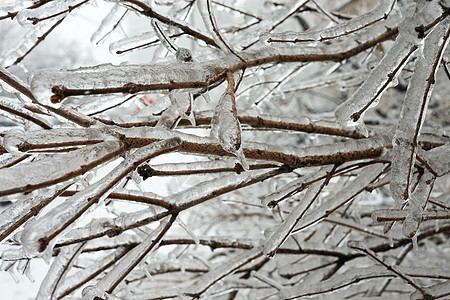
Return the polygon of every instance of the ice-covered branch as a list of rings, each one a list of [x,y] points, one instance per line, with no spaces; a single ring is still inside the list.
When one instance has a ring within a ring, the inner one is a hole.
[[[387,298],[437,299],[450,296],[447,252],[450,214],[449,196],[450,160],[447,84],[449,73],[450,2],[446,0],[320,1],[316,0],[250,1],[194,0],[108,0],[101,2],[82,0],[9,0],[0,4],[0,31],[5,33],[0,48],[0,257],[2,271],[31,277],[37,259],[52,264],[36,298],[41,299],[139,300],[184,298],[267,299],[322,298],[326,299]]]
[[[296,205],[282,224],[280,224],[270,236],[265,243],[263,251],[265,255],[274,256],[276,252],[287,239],[296,226],[300,220],[308,210],[319,195],[321,191],[326,184],[329,180],[329,176],[328,178],[312,183],[307,190],[302,200]],[[325,174],[333,169],[330,167],[325,167],[317,173]],[[317,176],[320,177],[321,175]]]
[[[261,249],[256,248],[251,250],[248,250],[238,255],[229,261],[215,268],[201,277],[183,291],[182,294],[192,297],[200,297],[204,292],[221,279],[245,265],[251,262],[256,259],[262,255]]]
[[[181,141],[175,138],[166,140],[148,145],[131,154],[115,168],[104,177],[84,190],[77,193],[73,196],[47,213],[48,215],[42,216],[26,227],[21,237],[24,247],[29,254],[37,254],[44,251],[50,242],[55,243],[54,239],[64,231],[73,226],[75,221],[88,209],[93,205],[104,199],[125,176],[136,168],[140,164],[157,155],[170,151],[179,146]]]
[[[384,266],[387,270],[391,272],[403,280],[407,283],[412,286],[421,293],[424,299],[433,299],[433,298],[426,289],[425,289],[414,279],[409,275],[405,274],[395,265],[390,265],[385,262],[374,252],[361,242],[353,241],[348,241],[348,247],[360,251],[378,263]]]
[[[116,266],[102,278],[95,288],[103,292],[104,291],[111,293],[117,286],[134,268],[141,261],[148,255],[150,251],[156,247],[169,229],[175,220],[176,216],[172,216],[169,220],[163,220],[159,226],[143,241],[137,246],[131,250],[125,255],[122,257]],[[93,298],[87,297],[82,298],[88,300],[93,300]]]
[[[344,274],[340,274],[328,280],[312,285],[301,285],[297,287],[286,288],[279,292],[278,295],[281,299],[294,299],[307,296],[329,293],[335,290],[347,287],[358,282],[379,278],[396,276],[392,272],[381,266],[370,266],[372,267],[358,268],[346,271]],[[437,270],[433,268],[420,268],[398,267],[401,272],[414,277],[419,277],[440,276],[442,270]],[[447,273],[444,277],[449,277]]]
[[[348,183],[342,190],[328,198],[324,199],[321,205],[313,210],[309,210],[305,215],[296,225],[295,233],[328,216],[346,203],[365,190],[365,187],[379,177],[386,167],[383,163],[373,165],[362,168],[357,176],[353,181]]]
[[[106,162],[124,152],[125,148],[121,142],[117,141],[109,141],[75,150],[64,154],[64,160],[61,160],[57,155],[48,157],[31,162],[25,166],[19,165],[4,169],[0,169],[0,177],[2,184],[0,191],[0,196],[23,192],[27,192],[59,183],[83,174],[97,166]],[[42,172],[46,172],[46,176],[41,176]],[[16,149],[10,149],[10,151],[18,151],[17,147]]]
[[[418,144],[418,140],[429,102],[434,85],[436,73],[440,64],[443,55],[449,41],[450,29],[450,18],[447,17],[439,23],[425,39],[423,49],[423,54],[418,57],[415,63],[415,71],[411,79],[405,96],[399,122],[393,140],[393,160],[390,185],[393,198],[399,203],[404,200],[408,199],[410,191],[411,175],[415,161]]]
[[[240,62],[234,57],[222,58],[201,63],[193,63],[178,65],[171,63],[144,65],[131,65],[123,66],[103,65],[92,67],[87,67],[69,71],[65,70],[57,71],[41,71],[34,74],[31,83],[32,92],[39,101],[46,103],[51,99],[55,104],[70,96],[91,95],[99,95],[115,93],[127,93],[132,94],[147,91],[182,89],[199,89],[206,88],[225,79],[227,72],[234,72],[248,68],[273,63],[294,62],[331,61],[340,61],[355,55],[395,35],[399,30],[395,27],[371,39],[363,38],[365,42],[359,44],[353,43],[344,50],[339,47],[311,47],[303,49],[264,47],[256,51],[239,53],[245,61]]]
[[[157,12],[149,6],[143,2],[136,0],[107,0],[110,1],[117,2],[119,3],[130,4],[130,7],[136,10],[143,15],[152,18],[156,19],[161,22],[171,26],[177,27],[187,34],[193,36],[193,37],[203,41],[207,44],[217,47],[217,45],[212,38],[206,36],[197,30],[193,28],[188,24],[180,20],[174,20],[174,19]]]
[[[311,29],[304,32],[286,32],[279,34],[276,33],[266,34],[260,38],[269,43],[276,42],[278,43],[283,42],[291,42],[289,43],[324,41],[341,37],[352,33],[362,29],[386,18],[394,8],[397,0],[381,0],[372,10],[360,16],[351,19],[347,21],[328,28],[319,30],[317,29]]]
[[[77,256],[80,254],[84,244],[80,244],[78,245],[73,245],[66,247],[61,250],[56,258],[53,262],[48,272],[41,285],[38,293],[36,299],[41,300],[54,298],[60,283],[61,283],[69,270],[73,264]]]

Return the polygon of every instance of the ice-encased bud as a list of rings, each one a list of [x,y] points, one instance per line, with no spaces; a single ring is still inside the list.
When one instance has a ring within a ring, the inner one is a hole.
[[[178,61],[187,62],[191,62],[193,61],[192,54],[190,50],[185,48],[179,48],[176,52],[176,57]]]
[[[106,293],[98,288],[94,286],[86,286],[82,291],[82,300],[93,300],[97,298],[103,299],[107,299]]]
[[[8,132],[3,139],[3,145],[7,151],[11,154],[16,155],[21,155],[24,153],[21,149],[25,140],[21,137],[24,135],[24,132],[20,130],[16,129],[9,131]]]

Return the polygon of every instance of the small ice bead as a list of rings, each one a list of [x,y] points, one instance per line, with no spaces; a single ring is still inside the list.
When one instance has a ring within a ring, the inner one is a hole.
[[[179,48],[176,52],[176,57],[178,61],[185,62],[191,62],[193,61],[192,54],[190,50],[185,48]]]

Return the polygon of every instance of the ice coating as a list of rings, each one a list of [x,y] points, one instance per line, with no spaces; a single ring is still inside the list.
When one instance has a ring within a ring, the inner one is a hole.
[[[346,101],[337,107],[335,111],[335,116],[338,122],[344,126],[352,126],[362,124],[362,118],[361,118],[363,111],[377,105],[381,96],[390,86],[394,78],[398,76],[405,65],[410,57],[416,51],[417,47],[412,46],[400,38],[399,39],[382,59],[376,68],[372,71],[368,77],[352,96]],[[391,77],[385,75],[391,73]]]
[[[61,17],[57,17],[55,22],[40,22],[32,28],[28,29],[23,38],[19,41],[15,47],[8,48],[8,50],[2,53],[2,55],[0,58],[0,65],[5,66],[10,66],[18,62],[17,59],[22,56],[26,53],[33,47],[34,47],[39,38],[47,32],[57,22],[61,21]]]
[[[418,154],[421,158],[425,160],[426,162],[436,174],[438,178],[439,177],[444,175],[450,172],[450,142],[443,145],[432,149],[427,151],[425,151],[421,148],[418,149]]]
[[[409,200],[408,213],[403,223],[402,232],[407,237],[411,237],[415,236],[418,231],[420,223],[421,223],[423,210],[424,210],[431,193],[433,187],[435,176],[428,171],[426,169],[424,175],[421,176],[417,185],[414,191],[410,194]]]
[[[50,202],[58,195],[70,185],[70,183],[60,188],[55,191],[51,190],[46,191],[41,194],[41,196],[35,197],[29,197],[21,201],[17,201],[5,209],[0,213],[0,231],[5,232],[12,229],[15,224],[24,222],[24,217],[31,212],[34,211],[35,215],[39,210],[35,208],[41,204],[42,204],[42,201]]]
[[[64,87],[68,89],[103,89],[125,87],[129,86],[132,91],[132,84],[142,85],[149,84],[168,84],[172,82],[205,82],[210,78],[216,74],[214,70],[219,66],[207,62],[205,63],[184,63],[181,65],[171,62],[167,63],[142,65],[122,65],[116,66],[108,64],[91,67],[84,67],[74,70],[63,70],[59,71],[49,70],[36,71],[33,75],[31,81],[31,89],[34,96],[40,101],[44,103],[49,103],[52,92],[52,87],[57,86]]]
[[[163,29],[159,23],[154,19],[151,19],[151,24],[162,45],[169,51],[172,53],[174,53],[178,51],[178,47],[176,45],[165,33]]]
[[[325,218],[332,212],[346,203],[357,195],[364,191],[364,187],[376,179],[382,173],[386,166],[381,163],[376,164],[376,165],[363,168],[354,180],[345,185],[343,189],[326,199],[324,199],[322,204],[314,209],[307,211],[303,218],[299,220],[296,226],[295,233],[307,227],[321,219]]]
[[[59,129],[41,130],[34,130],[23,132],[10,132],[5,137],[4,143],[7,148],[14,149],[21,152],[26,152],[27,145],[31,144],[34,145],[41,145],[41,149],[44,144],[59,144],[63,145],[71,142],[78,143],[82,142],[91,143],[94,141],[101,142],[104,140],[113,138],[111,133],[107,132],[106,130],[90,128],[85,128],[81,130],[77,128],[57,128]]]
[[[23,26],[29,26],[33,25],[34,20],[45,18],[49,16],[56,15],[58,16],[53,17],[58,19],[63,17],[69,13],[69,11],[73,9],[73,7],[77,7],[83,3],[81,2],[87,2],[84,0],[66,0],[64,1],[51,1],[43,5],[33,9],[24,10],[20,11],[17,17],[18,22]],[[58,14],[62,12],[62,14]]]
[[[106,155],[116,150],[120,147],[120,142],[114,141],[109,141],[89,146],[73,151],[64,154],[64,160],[61,160],[57,155],[44,158],[35,161],[23,166],[15,166],[5,169],[0,169],[0,180],[2,184],[0,188],[0,195],[6,195],[16,193],[21,191],[25,191],[34,186],[43,186],[50,185],[61,178],[68,173],[79,170],[84,165],[88,165],[102,159]],[[45,170],[46,177],[41,174]]]
[[[157,237],[164,231],[167,230],[167,226],[170,226],[169,220],[166,218],[165,220],[161,221],[159,226],[148,235],[139,245],[135,247],[131,250],[117,263],[113,269],[104,276],[96,286],[96,288],[102,291],[108,291],[113,287],[125,276],[129,273],[130,269],[144,259],[147,255],[156,245],[160,241],[155,241]],[[89,298],[83,297],[83,299],[91,299]]]
[[[386,18],[394,8],[397,1],[393,0],[381,0],[372,10],[360,16],[354,17],[349,20],[328,28],[322,29],[311,29],[304,32],[288,32],[279,34],[277,33],[270,33],[264,34],[260,37],[263,41],[272,40],[295,40],[308,42],[309,41],[320,41],[337,38],[341,37],[359,30],[369,25],[371,25]]]
[[[420,134],[420,131],[424,121],[428,105],[434,85],[434,79],[440,62],[444,53],[443,49],[448,45],[450,29],[450,19],[445,17],[424,40],[423,55],[418,56],[415,65],[415,71],[412,76],[404,99],[399,121],[392,141],[393,149],[393,153],[391,177],[391,181],[390,185],[392,196],[396,202],[399,203],[409,198],[409,194],[411,175],[416,158],[417,145]],[[421,95],[421,98],[417,99],[417,95]]]
[[[91,43],[96,44],[94,45],[99,45],[103,40],[110,32],[114,27],[123,17],[128,10],[124,7],[117,4],[112,7],[110,11],[107,15],[102,21],[98,28],[93,34],[91,38]]]
[[[169,163],[163,164],[151,165],[152,169],[161,172],[178,172],[197,171],[201,172],[202,170],[217,169],[232,169],[236,167],[236,160],[232,158],[223,157],[223,158],[215,160],[204,161],[200,161],[189,163]]]
[[[278,299],[292,299],[307,296],[311,296],[324,293],[326,291],[330,292],[342,288],[344,288],[352,283],[359,282],[364,282],[365,280],[369,280],[374,277],[394,277],[393,273],[382,266],[375,266],[359,268],[353,268],[348,270],[344,273],[326,280],[312,284],[303,284],[293,287],[285,288],[277,294]],[[422,277],[435,276],[432,274],[447,274],[443,276],[448,276],[448,270],[444,270],[443,268],[438,268],[420,267],[422,268],[403,266],[395,266],[402,273],[410,276],[415,275]],[[418,294],[422,297],[424,295]]]
[[[263,253],[270,257],[274,256],[276,252],[287,239],[294,228],[303,216],[314,200],[316,200],[321,187],[325,179],[318,181],[313,183],[307,190],[305,195],[292,210],[289,215],[276,229],[269,237],[264,244]],[[330,171],[332,167],[325,167],[323,171],[326,173],[326,171]]]
[[[450,294],[450,281],[448,280],[441,282],[433,285],[429,287],[427,287],[427,291],[436,298],[439,298],[447,296]],[[423,294],[419,291],[415,291],[410,297],[411,300],[418,300],[423,299]],[[439,271],[443,272],[447,271],[443,268],[438,268]]]
[[[392,137],[391,132],[387,131],[379,135],[364,139],[352,140],[336,144],[329,144],[307,147],[291,147],[262,143],[246,142],[242,146],[249,151],[260,151],[260,153],[267,151],[278,153],[282,153],[286,155],[302,158],[314,159],[321,156],[340,155],[344,153],[350,153],[362,151],[370,151],[382,149],[391,145]],[[161,139],[173,137],[178,137],[187,142],[202,144],[210,143],[215,145],[219,144],[216,139],[209,137],[204,137],[166,129],[161,128],[116,128],[115,131],[129,137],[150,138]],[[303,160],[298,159],[298,163],[302,163]],[[277,161],[275,157],[273,161]]]
[[[236,51],[232,48],[230,44],[227,40],[220,32],[217,26],[217,23],[214,16],[210,0],[198,0],[197,2],[199,11],[206,29],[209,31],[212,37],[215,42],[220,48],[224,53],[230,53],[236,55],[238,58],[239,56]]]
[[[242,252],[237,255],[229,261],[219,266],[214,268],[210,271],[202,276],[191,285],[184,290],[183,294],[190,296],[195,295],[199,295],[206,291],[214,282],[218,280],[235,271],[241,267],[249,263],[262,255],[260,248],[256,247],[256,248]]]
[[[142,50],[155,44],[159,40],[154,32],[146,32],[136,36],[127,37],[117,41],[110,44],[109,50],[112,54],[116,54],[118,55],[134,51],[138,49]]]
[[[148,208],[150,209],[145,209],[135,212],[128,213],[124,213],[114,219],[108,218],[95,218],[90,221],[86,226],[74,228],[61,237],[61,241],[71,241],[84,238],[89,236],[100,235],[104,235],[110,237],[114,236],[121,233],[120,230],[130,228],[131,225],[137,222],[141,222],[150,219],[156,215],[155,209]]]
[[[229,86],[223,94],[215,108],[214,115],[211,122],[211,129],[210,136],[218,139],[223,149],[228,152],[235,155],[245,170],[249,169],[248,163],[245,160],[241,143],[241,130],[240,123],[237,117],[237,113],[235,103],[235,97],[232,88]],[[234,84],[233,80],[230,84]]]
[[[176,138],[150,144],[139,149],[130,155],[109,173],[94,184],[72,196],[64,202],[47,213],[47,214],[36,220],[25,228],[21,237],[24,248],[27,253],[36,255],[46,249],[46,244],[42,242],[56,232],[58,235],[74,226],[74,221],[70,219],[75,215],[79,215],[88,209],[90,206],[104,198],[113,191],[114,187],[118,185],[123,178],[136,167],[136,162],[142,162],[166,150],[172,149],[180,144],[180,140]]]
[[[53,262],[50,268],[41,284],[39,291],[36,297],[36,300],[43,300],[54,299],[55,293],[62,278],[73,263],[75,257],[81,253],[81,249],[85,244],[76,244],[78,245],[73,245],[62,248],[56,258]]]
[[[290,15],[306,4],[310,0],[288,0],[279,8],[270,12],[269,14],[262,16],[257,28],[250,27],[242,31],[242,36],[240,36],[238,41],[236,38],[230,37],[230,41],[231,45],[240,45],[241,47],[245,47],[252,44],[258,42],[259,36],[262,32],[269,32],[273,30],[273,24],[277,24],[281,22],[286,16]]]
[[[0,97],[0,106],[6,107],[6,109],[10,109],[22,115],[25,115],[33,118],[39,120],[45,127],[45,124],[48,128],[52,128],[48,121],[43,118],[39,115],[35,113],[23,108],[20,102],[13,101],[13,99],[1,96]],[[7,113],[6,115],[10,118],[12,117],[10,116],[15,116],[15,114],[11,113]],[[22,122],[25,121],[21,118],[16,118]],[[29,123],[32,124],[34,123]]]
[[[428,1],[418,1],[422,3],[416,7],[416,11],[413,16],[405,19],[399,26],[399,36],[391,49],[387,53],[365,81],[349,99],[337,107],[335,111],[336,118],[343,126],[362,125],[361,117],[364,111],[377,105],[379,101],[379,99],[388,88],[396,83],[396,79],[408,61],[420,47],[422,40],[418,36],[418,32],[414,29],[419,26],[428,24],[428,21],[438,17],[441,12],[430,9],[428,6],[422,7],[423,2]],[[435,7],[435,3],[430,5]]]
[[[0,13],[5,14],[6,14],[12,11],[18,11],[22,9],[30,6],[34,4],[34,1],[32,0],[4,0],[6,1],[2,1],[2,3],[0,7]]]
[[[315,172],[310,173],[290,182],[284,186],[280,187],[275,191],[267,195],[262,199],[261,203],[266,206],[270,206],[272,202],[275,202],[293,194],[301,188],[307,182],[325,175],[329,170],[329,168],[322,168]]]
[[[273,170],[252,170],[238,174],[229,175],[203,182],[190,188],[180,192],[167,197],[164,199],[168,202],[178,206],[183,206],[188,205],[192,202],[203,198],[212,196],[218,190],[228,187],[235,187],[244,186],[249,182],[257,178],[263,178],[267,175],[273,173]]]

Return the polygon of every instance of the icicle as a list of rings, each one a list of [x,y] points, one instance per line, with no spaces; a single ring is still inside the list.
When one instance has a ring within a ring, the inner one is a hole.
[[[409,200],[408,212],[406,218],[403,223],[402,231],[405,236],[410,238],[415,236],[419,228],[422,218],[423,209],[424,210],[431,193],[433,187],[434,181],[434,177],[429,171],[425,170],[423,175],[419,179],[419,181],[414,190],[411,194]]]
[[[185,230],[194,241],[196,245],[199,245],[199,239],[180,218],[178,216],[177,221],[177,223]]]
[[[237,117],[237,112],[235,104],[234,87],[234,80],[230,80],[228,87],[219,100],[218,104],[216,105],[214,115],[211,122],[211,129],[210,136],[218,139],[223,149],[232,154],[236,155],[244,170],[249,170],[249,166],[245,159],[241,143],[241,130],[240,123]]]
[[[99,27],[93,34],[91,38],[91,42],[95,45],[99,45],[111,32],[115,27],[122,19],[126,15],[127,9],[119,4],[115,4],[110,11],[102,21]]]
[[[195,118],[193,114],[193,110],[192,106],[193,102],[192,95],[187,92],[181,92],[177,91],[168,95],[171,101],[171,106],[167,110],[163,112],[160,119],[156,125],[168,128],[175,128],[179,121],[180,121],[180,117],[187,119],[191,122],[192,125],[195,125]],[[189,116],[187,113],[189,110]]]
[[[411,240],[412,240],[413,247],[413,251],[417,251],[416,252],[419,250],[417,236],[418,235],[414,235]]]

